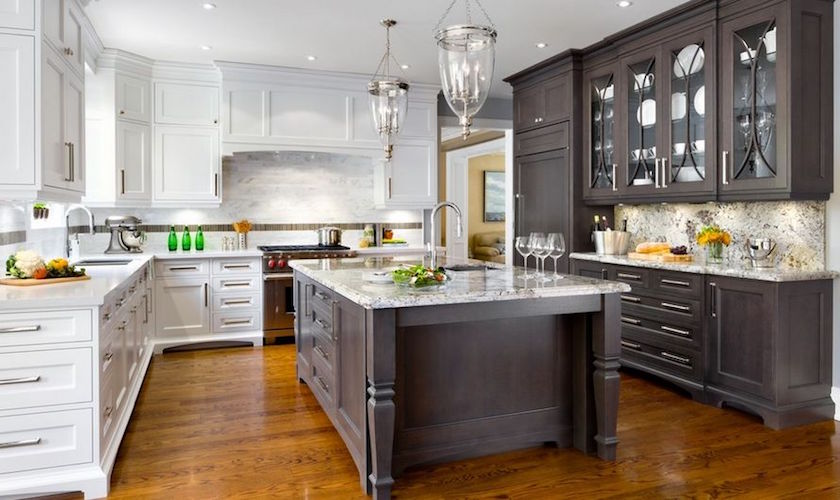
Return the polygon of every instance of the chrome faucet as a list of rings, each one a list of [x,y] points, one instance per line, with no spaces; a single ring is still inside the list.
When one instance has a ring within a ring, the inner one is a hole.
[[[454,202],[444,201],[439,203],[432,209],[430,219],[430,241],[427,246],[427,253],[430,258],[430,268],[437,269],[436,240],[436,232],[435,217],[440,210],[447,206],[453,209],[456,214],[456,236],[460,238],[462,235],[463,230],[462,221],[462,211]]]
[[[65,211],[65,252],[68,259],[70,258],[71,245],[70,238],[70,213],[76,210],[81,210],[87,213],[88,217],[89,231],[91,235],[95,234],[94,217],[91,211],[85,206],[78,204],[70,204]]]

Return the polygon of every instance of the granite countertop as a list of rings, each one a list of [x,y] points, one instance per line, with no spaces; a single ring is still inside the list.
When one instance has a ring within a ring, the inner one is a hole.
[[[834,279],[840,276],[838,272],[823,270],[819,271],[771,268],[764,269],[754,268],[747,262],[725,262],[721,264],[707,264],[703,261],[698,261],[691,263],[668,263],[648,261],[632,260],[626,256],[612,255],[598,255],[594,253],[570,253],[570,259],[593,261],[603,263],[683,272],[699,274],[725,276],[775,282],[804,281],[830,279]]]
[[[378,284],[365,281],[364,277],[378,271],[390,271],[402,264],[419,264],[421,259],[405,256],[387,258],[379,257],[321,260],[299,260],[290,262],[291,267],[367,309],[377,309],[529,299],[630,292],[629,285],[569,275],[564,275],[563,279],[542,283],[532,279],[525,280],[520,278],[525,271],[523,268],[494,265],[479,261],[470,261],[466,263],[487,265],[493,269],[453,273],[454,279],[444,286],[421,289],[415,289],[390,283]],[[438,258],[439,265],[445,265],[448,259]],[[463,260],[452,260],[448,263],[463,264]]]

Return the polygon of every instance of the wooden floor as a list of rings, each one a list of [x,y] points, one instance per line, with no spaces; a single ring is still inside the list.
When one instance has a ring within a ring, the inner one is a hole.
[[[363,498],[353,461],[307,387],[298,383],[294,374],[294,347],[289,345],[255,349],[250,348],[169,354],[154,358],[116,462],[111,481],[113,498],[160,498],[181,500],[196,498]],[[753,418],[732,410],[721,410],[697,404],[665,388],[633,375],[622,375],[618,460],[610,464],[572,450],[543,447],[476,459],[409,470],[394,486],[395,498],[711,498],[741,496],[745,498],[840,498],[840,439],[835,421],[774,432]]]

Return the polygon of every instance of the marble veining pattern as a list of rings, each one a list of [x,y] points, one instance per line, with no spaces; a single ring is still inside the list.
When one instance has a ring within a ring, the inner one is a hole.
[[[706,250],[695,243],[695,237],[703,225],[716,224],[731,233],[734,242],[726,249],[729,265],[738,268],[747,263],[746,240],[751,237],[770,238],[777,242],[776,258],[779,270],[796,269],[807,271],[820,271],[825,269],[825,201],[784,201],[779,202],[744,202],[724,203],[628,205],[615,207],[614,221],[628,220],[628,230],[632,233],[631,248],[642,241],[667,241],[674,245],[685,245],[697,256]]]
[[[531,299],[630,292],[630,285],[569,275],[559,280],[542,283],[532,279],[520,279],[525,269],[497,265],[486,271],[455,272],[453,280],[444,286],[417,290],[391,283],[375,284],[365,281],[365,275],[378,271],[389,271],[402,264],[417,264],[419,260],[406,258],[367,258],[291,261],[291,267],[367,309],[379,309]],[[445,266],[446,259],[438,259]]]
[[[625,256],[614,256],[598,255],[594,253],[572,253],[569,258],[612,264],[683,272],[690,273],[733,277],[775,282],[820,280],[837,278],[840,274],[832,271],[796,269],[769,268],[765,269],[753,268],[747,263],[725,262],[721,264],[707,264],[701,259],[693,263],[669,263],[648,261],[632,260]]]

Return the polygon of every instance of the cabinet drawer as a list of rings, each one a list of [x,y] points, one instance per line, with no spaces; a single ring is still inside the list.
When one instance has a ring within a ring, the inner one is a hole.
[[[100,370],[100,381],[113,373],[121,373],[125,362],[123,355],[125,339],[120,329],[118,332],[115,325],[113,332],[110,332],[108,336],[101,341],[100,346],[99,361],[98,365]]]
[[[241,276],[231,275],[222,277],[213,277],[212,284],[214,293],[235,292],[239,293],[252,292],[259,292],[261,285],[261,278],[259,275],[253,276]]]
[[[198,260],[177,259],[175,260],[160,260],[155,262],[155,274],[159,277],[203,277],[209,275],[209,262],[206,260]]]
[[[76,311],[58,311],[31,313],[6,313],[0,314],[0,342],[4,347],[89,341],[92,339],[92,312],[88,310],[78,310]]]
[[[611,279],[621,282],[629,284],[633,287],[634,291],[638,288],[645,289],[649,289],[651,280],[651,270],[642,268],[621,266],[612,266],[611,273]]]
[[[670,344],[649,342],[622,334],[621,344],[622,348],[622,359],[628,359],[642,365],[654,367],[660,370],[693,380],[698,381],[702,379],[702,362],[701,355],[692,349],[680,348]]]
[[[517,156],[532,154],[561,149],[565,149],[569,147],[568,121],[557,124],[525,132],[517,133],[515,137],[515,150]]]
[[[311,296],[310,299],[313,306],[319,308],[326,313],[330,313],[332,309],[334,300],[336,299],[335,293],[328,289],[318,284],[312,283],[310,287],[310,292]]]
[[[702,324],[702,307],[699,301],[680,298],[676,299],[639,295],[632,293],[621,294],[622,314],[638,317],[657,319],[677,324]]]
[[[102,382],[100,402],[100,449],[103,455],[114,436],[127,392],[127,388],[121,382],[121,377],[117,375],[108,377]]]
[[[317,355],[312,357],[311,363],[312,369],[311,386],[310,388],[325,410],[328,412],[334,408],[334,375],[332,369]]]
[[[217,313],[222,312],[247,310],[252,309],[260,309],[262,298],[261,294],[257,292],[252,293],[214,293],[213,300],[213,311]]]
[[[91,463],[93,459],[92,440],[92,409],[80,409],[75,410],[23,415],[0,417],[0,473],[8,473],[47,468]]]
[[[320,333],[328,338],[335,339],[332,315],[328,313],[324,313],[320,308],[313,308],[310,312],[311,321],[313,330]]]
[[[327,367],[334,371],[335,345],[331,338],[320,332],[316,332],[312,337],[313,347],[313,356],[319,356]]]
[[[262,330],[261,318],[261,314],[256,310],[242,312],[234,312],[232,311],[213,315],[213,324],[212,331],[220,333],[223,332],[260,330]]]
[[[75,349],[0,354],[0,410],[4,410],[53,405],[87,402],[92,400],[92,348],[79,348]]]
[[[703,296],[704,279],[702,275],[676,272],[662,271],[655,271],[651,288],[665,293],[699,299]]]
[[[261,274],[261,260],[258,258],[225,258],[223,259],[213,259],[212,272],[214,276],[220,275],[239,274]]]
[[[628,336],[642,340],[652,342],[664,341],[695,349],[702,349],[702,326],[698,325],[687,326],[670,324],[666,322],[635,317],[622,313],[621,319],[622,327],[622,336]]]

